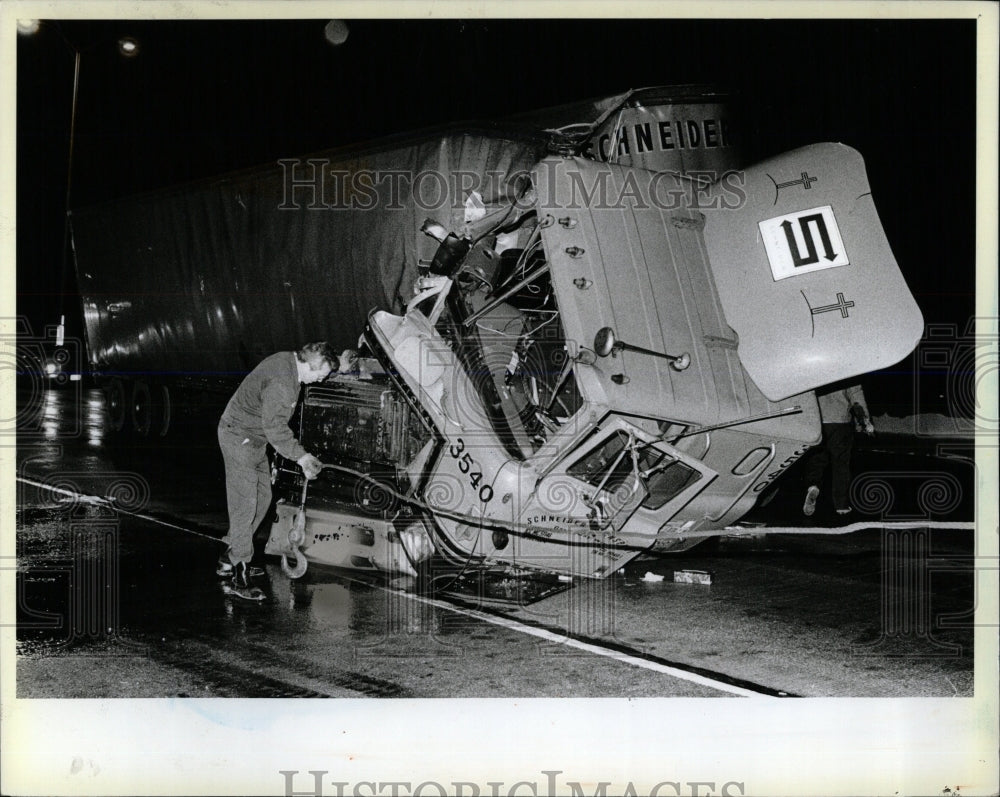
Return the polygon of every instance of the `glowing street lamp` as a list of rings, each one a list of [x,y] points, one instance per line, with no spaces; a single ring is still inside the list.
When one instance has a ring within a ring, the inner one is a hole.
[[[339,46],[345,43],[349,35],[349,28],[347,24],[344,20],[329,20],[324,29],[324,36],[328,43],[335,47]]]
[[[120,54],[125,57],[135,57],[139,52],[139,44],[137,40],[131,37],[124,37],[118,40],[118,49]]]

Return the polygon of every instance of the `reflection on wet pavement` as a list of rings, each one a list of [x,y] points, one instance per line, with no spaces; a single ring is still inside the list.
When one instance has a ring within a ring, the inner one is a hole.
[[[219,696],[472,697],[721,695],[717,689],[626,663],[623,654],[713,672],[791,693],[825,695],[933,695],[972,694],[972,535],[940,531],[887,535],[874,530],[842,538],[774,537],[710,542],[672,559],[641,559],[607,580],[531,586],[543,597],[535,602],[496,602],[511,585],[494,585],[487,601],[483,585],[467,578],[455,605],[438,595],[426,600],[416,580],[390,579],[311,566],[303,580],[289,581],[274,559],[264,560],[270,601],[248,605],[223,594],[213,573],[225,524],[223,479],[212,419],[189,419],[183,438],[120,441],[103,436],[103,398],[93,389],[77,396],[71,391],[44,391],[18,448],[18,692],[20,696]],[[711,572],[711,585],[674,583],[673,572],[682,569]],[[926,590],[897,595],[892,591],[934,571]],[[956,460],[943,466],[969,484],[970,467]],[[614,656],[564,644],[569,639],[604,645]],[[885,466],[871,453],[870,467]],[[494,613],[485,619],[467,608]],[[100,496],[101,503],[73,495]]]

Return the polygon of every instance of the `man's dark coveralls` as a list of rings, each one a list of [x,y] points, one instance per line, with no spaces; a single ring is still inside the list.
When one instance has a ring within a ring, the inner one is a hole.
[[[847,512],[850,508],[849,495],[851,480],[850,462],[853,448],[854,428],[851,407],[856,403],[862,408],[867,430],[871,428],[869,411],[861,385],[853,385],[846,388],[817,394],[822,423],[823,445],[814,452],[806,464],[805,478],[808,485],[820,486],[826,466],[831,465],[832,487],[831,499],[837,512]]]
[[[291,352],[279,352],[266,358],[246,377],[230,400],[219,423],[218,437],[225,464],[227,499],[230,524],[228,536],[222,539],[229,545],[229,557],[233,564],[250,561],[253,555],[253,533],[264,518],[271,501],[271,486],[266,447],[269,442],[278,453],[294,461],[299,460],[306,452],[295,437],[288,424],[297,403],[300,387],[295,354]]]

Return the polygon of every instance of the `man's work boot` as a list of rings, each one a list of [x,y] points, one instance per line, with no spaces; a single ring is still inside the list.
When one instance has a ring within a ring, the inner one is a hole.
[[[249,567],[247,563],[241,562],[233,566],[232,576],[230,580],[223,583],[223,590],[226,594],[230,594],[242,599],[252,601],[263,601],[267,596],[259,587],[253,586],[250,582]]]
[[[817,499],[820,491],[818,487],[814,485],[810,485],[807,491],[805,501],[802,508],[802,511],[805,516],[812,516],[815,512]]]
[[[217,562],[216,575],[222,578],[230,578],[234,570],[234,566],[231,562],[227,553],[223,553],[219,558]],[[247,574],[248,578],[258,578],[264,574],[263,568],[251,565],[248,565]]]

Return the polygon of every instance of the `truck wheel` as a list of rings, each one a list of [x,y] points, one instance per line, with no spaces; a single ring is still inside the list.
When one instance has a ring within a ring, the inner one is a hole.
[[[109,428],[114,432],[122,432],[126,425],[128,415],[126,391],[124,380],[115,377],[105,389]]]
[[[139,380],[134,383],[131,404],[131,419],[133,428],[136,434],[143,437],[149,434],[153,418],[153,410],[150,389],[146,382]]]
[[[162,437],[167,436],[171,427],[172,415],[172,400],[169,389],[167,385],[159,385],[153,387],[153,393],[156,397],[153,403],[152,412],[152,416],[153,422],[152,427],[155,433]]]

